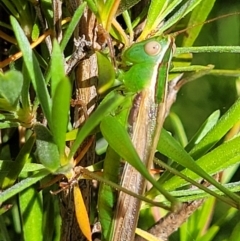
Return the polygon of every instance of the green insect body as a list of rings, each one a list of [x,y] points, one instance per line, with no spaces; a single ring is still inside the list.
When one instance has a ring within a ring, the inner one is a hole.
[[[132,142],[138,154],[144,165],[148,168],[152,165],[157,143],[159,139],[160,133],[165,115],[165,109],[168,73],[173,50],[173,41],[170,37],[166,38],[154,37],[138,43],[133,44],[130,48],[125,51],[123,55],[123,62],[130,67],[125,73],[121,74],[121,78],[127,90],[135,95],[134,99],[128,120],[132,127],[132,133],[131,134]],[[113,220],[110,240],[119,241],[130,241],[134,239],[134,231],[137,224],[141,201],[138,199],[130,196],[120,191],[117,204],[115,208],[116,210]],[[121,186],[143,196],[145,189],[146,181],[139,172],[126,162],[122,176]]]

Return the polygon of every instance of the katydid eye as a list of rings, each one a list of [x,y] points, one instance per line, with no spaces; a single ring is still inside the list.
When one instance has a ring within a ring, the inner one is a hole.
[[[144,47],[145,52],[149,55],[152,56],[159,54],[159,53],[161,50],[161,46],[159,42],[155,41],[151,41],[147,43]]]

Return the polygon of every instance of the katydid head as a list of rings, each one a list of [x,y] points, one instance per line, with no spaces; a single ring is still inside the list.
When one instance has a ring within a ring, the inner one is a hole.
[[[133,92],[137,92],[142,90],[152,84],[158,75],[159,67],[166,61],[170,60],[174,49],[174,40],[170,36],[166,38],[160,37],[154,37],[134,44],[124,52],[123,56],[123,60],[126,65],[131,65],[128,71],[124,72],[122,76],[122,80],[126,88],[127,89]],[[166,55],[167,57],[168,60],[166,60]]]
[[[164,38],[162,37],[154,37],[134,44],[124,52],[123,57],[123,62],[124,62],[128,65],[142,63],[146,62],[149,63],[155,63],[157,64],[163,57],[165,53],[170,46],[170,44],[172,48],[173,40],[171,37]]]

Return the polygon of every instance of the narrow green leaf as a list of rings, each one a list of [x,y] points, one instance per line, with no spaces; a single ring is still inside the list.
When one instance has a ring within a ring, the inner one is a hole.
[[[200,32],[207,18],[213,7],[216,0],[202,0],[200,4],[192,11],[190,19],[188,23],[188,27],[191,27],[195,25],[196,24],[201,24],[202,22],[202,25],[195,26],[195,27],[190,30],[192,31],[188,31],[188,36],[183,35],[183,40],[182,47],[187,46],[192,46]]]
[[[62,52],[58,43],[56,40],[57,39],[54,39],[53,44],[53,49],[51,57],[51,69],[50,67],[51,75],[51,97],[54,98],[56,89],[61,81],[65,78],[64,63],[64,59],[63,52]],[[53,106],[52,108],[54,109]]]
[[[53,137],[48,129],[44,126],[40,124],[36,124],[34,127],[34,131],[36,132],[37,155],[40,161],[49,171],[54,172],[61,167],[60,161],[60,157],[57,145],[54,142]]]
[[[79,22],[80,19],[87,4],[85,3],[87,2],[83,2],[83,3],[79,5],[79,6],[74,13],[74,14],[68,27],[64,34],[63,38],[60,45],[61,47],[62,52],[65,48],[73,33],[76,27]]]
[[[0,193],[0,201],[1,203],[7,200],[15,195],[19,193],[30,186],[34,184],[48,175],[49,175],[49,171],[45,170],[42,170],[37,173],[33,174],[32,176],[27,178],[23,180],[11,187],[7,189]]]
[[[66,161],[64,157],[65,155],[65,142],[67,127],[69,119],[69,113],[71,94],[71,85],[70,80],[66,77],[64,77],[58,84],[56,87],[55,92],[53,97],[52,110],[52,126],[51,130],[53,137],[55,143],[57,144],[61,161],[61,166],[62,166],[66,165]]]
[[[59,196],[53,195],[47,195],[45,194],[49,194],[47,189],[45,193],[45,191],[43,191],[44,198],[43,215],[43,225],[42,223],[44,236],[44,241],[59,241],[61,236],[62,220],[60,213],[61,213],[59,205]]]
[[[176,199],[174,198],[160,186],[150,174],[138,155],[126,130],[114,117],[108,116],[102,120],[100,127],[102,133],[104,137],[108,142],[111,148],[115,151],[125,160],[143,175],[147,180],[151,182],[154,187],[161,193],[170,201],[174,204],[176,203]]]
[[[155,30],[156,28],[160,23],[166,16],[166,14],[164,17],[163,13],[169,4],[170,1],[168,0],[152,0],[148,11],[147,19],[146,24],[140,37],[139,36],[139,40],[141,40],[145,39],[147,35],[151,33],[151,31]],[[176,7],[178,3],[176,3],[172,8],[170,11],[171,11]],[[177,1],[180,2],[181,2],[181,0]],[[177,2],[176,0],[175,2]]]
[[[234,228],[232,232],[230,238],[229,236],[229,241],[234,241],[238,239],[239,235],[240,226],[240,222],[238,222]]]
[[[235,124],[240,120],[240,114],[239,116],[240,110],[240,97],[231,107],[220,119],[217,123],[207,134],[197,145],[193,147],[189,154],[195,159],[199,158],[200,157],[214,146],[230,129]]]
[[[220,116],[220,111],[218,110],[214,112],[213,112],[201,126],[196,133],[189,142],[185,148],[185,149],[187,152],[189,151],[204,138],[209,131],[215,126]]]
[[[98,19],[99,18],[99,14],[97,4],[96,6],[96,1],[94,0],[86,0],[87,4],[89,8],[95,15],[95,17],[96,15]]]
[[[101,1],[97,1],[98,5],[97,3],[98,9],[98,13],[100,17],[101,24],[102,24],[104,29],[108,29],[109,19],[110,14],[114,6],[115,2],[114,0],[109,0],[101,3]]]
[[[176,55],[184,53],[238,53],[239,55],[240,51],[240,46],[202,46],[198,47],[179,47],[177,48],[175,53]],[[236,75],[232,75],[238,77],[239,75],[238,73],[238,76],[236,71]]]
[[[26,163],[23,168],[20,174],[21,176],[21,173],[32,172],[39,171],[45,169],[45,168],[42,164],[32,163]],[[1,166],[1,160],[0,162],[0,168]]]
[[[11,162],[11,168],[8,172],[8,173],[3,182],[2,187],[4,189],[14,184],[23,168],[28,159],[34,143],[35,141],[35,137],[33,136],[31,136],[24,145],[21,149],[16,158],[14,162]],[[4,168],[1,168],[1,171],[4,171]]]
[[[212,215],[211,215],[214,211],[216,201],[217,200],[213,197],[206,200],[201,208],[201,211],[198,213],[199,214],[194,216],[195,220],[196,226],[192,227],[194,228],[193,231],[197,226],[198,234],[197,238],[199,238],[201,237],[203,232],[205,228],[205,224],[210,222],[212,217]]]
[[[180,194],[181,191],[177,192],[178,193],[179,193],[181,197],[180,200],[184,202],[188,201],[187,202],[207,197],[210,195],[215,197],[222,201],[227,203],[230,205],[235,206],[235,204],[231,201],[220,195],[218,191],[210,189],[196,181],[195,181],[188,176],[184,175],[183,173],[178,171],[174,168],[169,166],[163,162],[159,160],[155,160],[155,163],[163,167],[170,172],[176,176],[186,181],[184,183],[191,184],[194,186],[199,188],[197,191],[199,192],[193,192],[195,191],[191,190],[184,189],[184,193]],[[161,180],[160,184],[161,183],[165,183],[162,179],[162,177],[161,177],[158,182]],[[205,191],[202,194],[200,190]],[[152,195],[151,191],[147,194],[151,193],[150,197]],[[178,183],[174,183],[176,184],[177,187],[178,185]],[[178,195],[174,192],[175,195],[174,196]],[[170,180],[172,179],[167,179]]]
[[[209,174],[210,175],[212,175],[223,170],[232,165],[236,164],[239,160],[240,156],[240,152],[237,147],[239,145],[240,141],[240,137],[237,137],[233,139],[224,143],[205,155],[200,158],[195,162],[194,160],[192,166],[198,165],[198,168],[203,168],[205,172]],[[191,167],[190,159],[188,158],[190,166],[186,163],[179,163],[182,165],[187,168],[182,171],[182,173],[190,178],[196,180],[200,178],[199,176],[202,176],[204,178],[202,174]],[[172,190],[176,188],[177,183],[178,187],[184,183],[186,184],[186,182],[181,179],[180,181],[180,178],[175,176],[170,180],[165,183],[168,187]],[[166,150],[164,150],[165,155],[166,154]],[[158,147],[162,146],[164,145],[158,145],[160,146]],[[178,163],[180,159],[181,158],[179,158]],[[175,179],[179,179],[178,181]],[[161,151],[163,150],[162,148]],[[168,155],[169,157],[169,152]]]
[[[162,128],[161,136],[160,140],[158,144],[157,149],[162,153],[173,160],[177,162],[181,165],[186,168],[186,169],[181,172],[188,177],[194,180],[199,179],[199,176],[203,178],[216,187],[224,193],[231,198],[237,203],[239,202],[239,197],[225,188],[214,179],[211,176],[213,167],[217,168],[225,166],[227,159],[231,164],[236,163],[240,156],[240,152],[237,147],[239,145],[240,137],[238,137],[230,141],[223,144],[198,160],[197,163],[193,160],[191,156],[185,151],[173,137]],[[175,176],[169,180],[162,185],[168,190],[173,190],[178,187],[186,183],[183,179]],[[205,166],[201,163],[205,161]],[[212,164],[210,168],[208,167]],[[229,166],[229,162],[227,165]]]
[[[10,16],[10,20],[17,40],[20,48],[23,54],[23,59],[29,74],[29,76],[33,84],[33,86],[40,101],[44,114],[48,121],[48,125],[51,126],[51,103],[49,94],[47,89],[46,84],[44,79],[38,62],[23,31],[14,17]]]
[[[103,101],[102,102],[94,112],[87,120],[78,133],[76,139],[73,144],[70,151],[68,158],[70,160],[73,156],[83,141],[91,132],[101,121],[106,115],[110,113],[114,110],[124,101],[124,97],[122,95],[111,92],[108,96],[107,100]]]
[[[117,13],[117,15],[118,15],[125,11],[126,10],[128,10],[139,2],[141,0],[121,0]]]
[[[220,229],[219,225],[212,225],[203,236],[198,239],[198,241],[210,241],[214,240],[214,238],[219,231]]]
[[[109,240],[111,231],[110,229],[113,216],[114,216],[114,206],[116,202],[116,194],[114,189],[108,185],[104,183],[100,183],[100,185],[98,195],[98,210],[100,223],[101,223],[103,240]],[[118,173],[119,172],[115,171],[119,169],[120,162],[120,158],[119,155],[111,148],[109,146],[104,161],[103,174],[103,178],[104,178],[111,181],[115,183],[118,183]]]
[[[132,43],[134,38],[134,34],[132,22],[130,15],[128,11],[124,11],[122,14],[124,20],[127,28],[127,30],[129,33],[129,39],[130,43]],[[139,18],[141,17],[139,16],[138,16]]]
[[[29,76],[28,72],[25,65],[23,65],[22,73],[24,77],[22,90],[21,93],[21,104],[23,109],[26,110],[30,110],[31,103],[30,98],[30,91],[29,91],[31,80]]]
[[[113,68],[112,64],[108,58],[106,56],[99,52],[96,52],[97,57],[98,71],[98,84],[97,89],[98,87],[98,93],[102,94],[103,93],[107,90],[112,87],[115,80],[115,71]]]
[[[30,187],[19,193],[21,194],[19,196],[20,211],[22,215],[23,231],[24,240],[32,240],[33,236],[34,237],[34,241],[42,241],[44,236],[42,230],[42,221],[43,216],[42,203],[43,202],[42,197],[42,193],[38,191],[35,187]]]
[[[205,188],[202,187],[202,189],[183,189],[178,191],[172,191],[170,192],[173,196],[180,197],[179,199],[183,202],[187,202],[192,201],[203,198],[208,198],[211,196],[216,196],[209,193],[212,192],[215,194],[219,194],[220,196],[224,196],[224,193],[215,187],[212,186],[208,188],[208,194],[205,189]],[[240,185],[239,187],[240,182],[232,182],[234,183],[222,184],[222,185],[230,190],[230,191],[235,192],[235,193],[240,191]],[[200,188],[201,184],[198,183],[199,187]],[[218,199],[218,196],[217,197]]]
[[[2,215],[2,211],[4,214],[4,208],[1,207],[0,223],[1,229],[1,235],[4,241],[11,241],[11,240],[7,226],[6,221],[4,217],[4,215]]]
[[[187,138],[186,133],[185,133],[183,125],[180,119],[177,114],[176,114],[172,112],[169,115],[170,121],[171,121],[174,132],[176,133],[177,139],[179,139],[180,144],[184,147],[185,145],[186,147],[187,141],[188,143]]]
[[[176,13],[169,18],[163,25],[156,34],[157,35],[162,35],[162,33],[166,30],[171,27],[181,19],[184,17],[196,7],[202,0],[189,0],[183,4]]]

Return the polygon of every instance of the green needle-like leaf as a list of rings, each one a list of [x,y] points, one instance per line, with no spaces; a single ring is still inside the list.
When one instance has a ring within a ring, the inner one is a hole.
[[[65,156],[65,142],[67,127],[69,120],[69,113],[71,94],[71,85],[70,80],[66,77],[64,77],[58,84],[56,88],[55,93],[53,97],[52,112],[52,127],[51,129],[54,141],[57,145],[58,147],[61,160],[61,166],[67,165],[66,161],[67,161],[64,156]]]
[[[23,57],[25,65],[34,88],[42,106],[43,110],[44,113],[48,121],[48,125],[51,126],[51,103],[50,98],[45,81],[38,62],[33,52],[26,36],[15,18],[11,16],[10,19],[14,32],[18,42],[20,48],[23,54]]]
[[[8,171],[8,173],[4,180],[2,185],[0,186],[4,189],[14,184],[14,183],[17,179],[25,164],[27,162],[31,151],[34,143],[35,141],[35,137],[33,136],[31,136],[24,145],[21,149],[19,153],[14,162],[9,163],[11,168]],[[1,168],[1,171],[4,171],[4,166],[5,166],[4,164]]]
[[[174,204],[177,202],[172,196],[161,187],[149,173],[147,169],[142,162],[138,155],[126,130],[114,117],[108,116],[103,119],[100,126],[103,135],[108,142],[110,146],[111,147],[125,160],[130,164],[144,176],[147,180],[151,182],[154,187],[161,193],[170,201]]]
[[[45,126],[38,124],[37,123],[34,127],[34,131],[36,132],[36,134],[37,154],[40,161],[49,171],[54,172],[61,167],[59,151],[57,146],[53,139],[53,137],[50,132]]]
[[[162,128],[161,137],[157,147],[158,150],[165,155],[178,163],[189,170],[186,170],[186,172],[192,171],[192,174],[187,173],[183,172],[185,175],[194,179],[199,176],[203,178],[215,186],[224,193],[231,198],[237,203],[239,202],[239,197],[220,184],[208,174],[209,172],[202,167],[192,159],[192,158],[179,144],[172,136],[163,129]],[[236,162],[236,155],[238,161],[240,153],[235,149],[238,144],[239,146],[239,141],[240,141],[239,137],[238,137],[220,146],[220,147],[206,155],[206,156],[201,158],[207,158],[205,168],[211,162],[215,162],[220,159],[219,163],[223,163],[225,159],[229,160]],[[177,183],[173,181],[174,188],[167,189],[172,190],[178,186],[178,188],[181,181],[182,183],[182,179]],[[217,157],[216,154],[217,150],[219,151]],[[219,164],[215,165],[219,167]],[[165,183],[164,186],[168,184]],[[195,178],[192,176],[195,175]],[[171,178],[173,179],[177,177]]]
[[[70,160],[73,156],[83,141],[94,129],[101,121],[104,117],[105,116],[113,111],[124,101],[124,97],[122,95],[116,94],[112,92],[107,96],[110,98],[106,98],[98,107],[95,111],[87,120],[83,126],[79,131],[75,140],[71,148],[68,158]]]
[[[45,170],[42,170],[23,180],[11,187],[0,193],[0,201],[1,203],[7,200],[17,194],[34,184],[42,179],[48,175],[49,175],[49,171]]]

